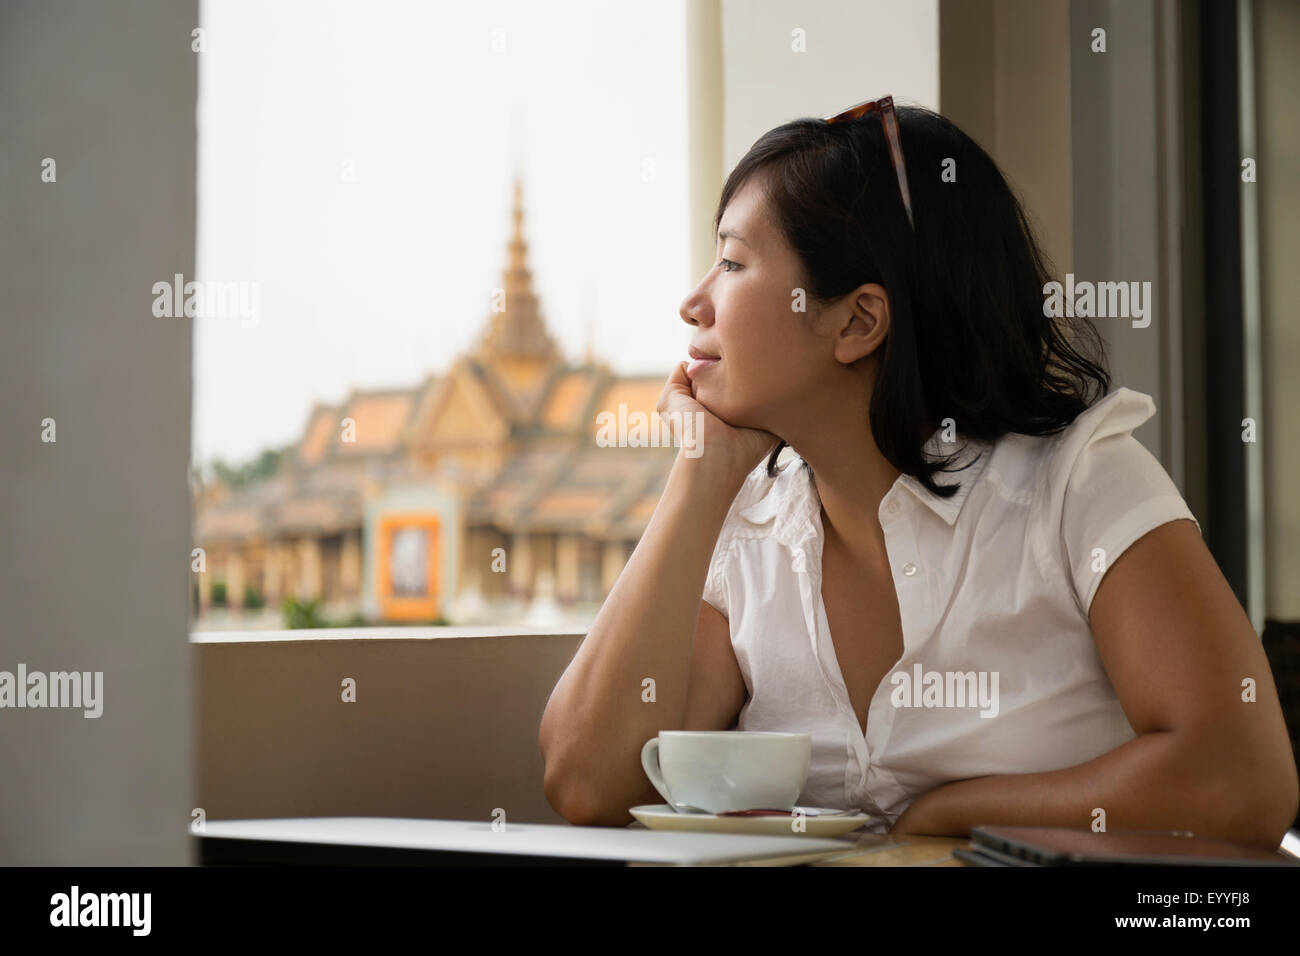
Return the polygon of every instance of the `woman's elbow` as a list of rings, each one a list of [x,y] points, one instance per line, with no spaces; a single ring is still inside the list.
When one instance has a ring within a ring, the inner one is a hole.
[[[1259,821],[1255,842],[1271,850],[1276,850],[1287,832],[1295,823],[1300,807],[1300,788],[1293,770],[1289,775],[1280,775],[1259,797],[1256,813]]]
[[[1300,783],[1297,779],[1294,760],[1289,752],[1283,761],[1273,760],[1267,763],[1241,764],[1220,776],[1209,799],[1224,812],[1220,829],[1226,838],[1272,850],[1277,849],[1287,831],[1293,826],[1300,808]]]
[[[544,792],[548,803],[567,823],[577,826],[624,826],[633,818],[624,810],[618,810],[602,802],[592,788],[574,780],[572,775],[563,773],[552,765],[548,765],[544,779]]]

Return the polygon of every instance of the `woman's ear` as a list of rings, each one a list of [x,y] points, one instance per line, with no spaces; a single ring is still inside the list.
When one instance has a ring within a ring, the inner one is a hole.
[[[835,348],[836,359],[845,364],[850,364],[876,351],[888,335],[890,320],[889,304],[886,290],[880,284],[872,283],[861,286],[845,297],[836,317],[838,326]]]

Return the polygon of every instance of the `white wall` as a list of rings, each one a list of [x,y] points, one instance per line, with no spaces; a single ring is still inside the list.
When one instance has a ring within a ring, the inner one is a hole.
[[[799,117],[828,115],[856,103],[890,93],[898,105],[913,104],[939,109],[939,35],[938,0],[743,0],[723,0],[722,24],[725,118],[724,160],[729,171],[758,137],[771,128]],[[801,31],[806,52],[794,52],[795,31]]]
[[[690,173],[689,238],[692,284],[713,266],[716,248],[712,236],[712,220],[725,177],[755,141],[771,128],[800,117],[827,115],[864,100],[890,94],[898,104],[916,104],[939,109],[939,33],[938,0],[863,0],[849,4],[840,0],[690,0],[687,6],[687,97]]]
[[[196,66],[188,42],[197,18],[196,2],[59,2],[9,0],[0,6],[0,176],[5,198],[0,224],[0,646],[0,671],[103,671],[103,713],[96,719],[72,709],[0,709],[0,864],[85,865],[185,864],[191,804],[190,678],[188,627],[190,512],[187,473],[190,433],[191,343],[190,320],[153,317],[151,284],[193,268]],[[42,159],[54,158],[57,182],[41,182]],[[53,417],[56,442],[43,443],[41,422]]]

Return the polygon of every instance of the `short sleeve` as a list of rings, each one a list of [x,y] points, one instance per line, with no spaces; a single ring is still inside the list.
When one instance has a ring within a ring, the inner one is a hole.
[[[1061,541],[1078,605],[1086,617],[1104,574],[1130,545],[1158,526],[1174,520],[1189,519],[1201,527],[1163,466],[1132,434],[1133,430],[1154,415],[1155,409],[1151,396],[1122,387],[1101,400],[1083,414],[1067,429],[1054,459],[1053,476],[1059,489]]]
[[[766,458],[749,473],[730,506],[712,555],[703,593],[703,600],[725,616],[730,618],[730,603],[728,599],[728,571],[737,529],[746,519],[742,513],[772,488],[772,481],[766,474]]]
[[[719,537],[710,563],[702,599],[720,612],[724,616],[729,616],[729,606],[726,589],[726,568],[732,537],[724,532]]]

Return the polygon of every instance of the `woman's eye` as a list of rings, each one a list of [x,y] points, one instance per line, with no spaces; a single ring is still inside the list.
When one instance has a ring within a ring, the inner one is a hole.
[[[723,258],[719,260],[719,264],[723,265],[727,265],[734,266],[739,268],[739,265],[728,259]],[[730,268],[725,268],[724,271],[726,272],[735,271]]]

